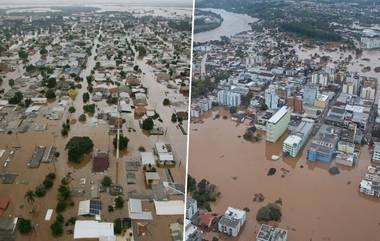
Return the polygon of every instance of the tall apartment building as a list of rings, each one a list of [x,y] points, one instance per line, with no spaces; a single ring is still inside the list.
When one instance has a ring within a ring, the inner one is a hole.
[[[304,112],[303,111],[303,104],[302,97],[300,96],[289,96],[287,99],[287,105],[294,110],[293,111],[293,112],[300,113]]]
[[[278,95],[277,95],[275,86],[271,85],[265,90],[265,103],[269,110],[270,109],[278,109],[278,105],[279,99]]]
[[[217,94],[217,100],[220,105],[223,105],[231,107],[232,106],[239,106],[241,103],[241,96],[239,93],[235,93],[227,90],[220,90]]]
[[[290,114],[291,116],[290,110],[287,106],[283,106],[267,121],[266,128],[266,139],[267,141],[275,143],[287,129],[288,125],[290,121]]]
[[[314,106],[315,99],[316,99],[319,93],[319,89],[318,86],[314,85],[307,85],[304,87],[303,100],[303,104],[309,106]]]

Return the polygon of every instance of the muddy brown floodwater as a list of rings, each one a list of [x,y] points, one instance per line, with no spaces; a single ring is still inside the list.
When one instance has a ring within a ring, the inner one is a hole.
[[[306,161],[305,148],[297,158],[287,158],[283,160],[275,161],[270,160],[273,154],[280,155],[282,140],[274,144],[270,144],[264,140],[257,143],[248,142],[238,137],[243,134],[247,125],[243,124],[239,125],[229,119],[208,117],[203,123],[191,125],[189,159],[189,173],[199,181],[204,178],[217,185],[221,194],[220,198],[212,205],[212,211],[222,215],[228,206],[251,209],[247,216],[247,221],[238,238],[232,240],[248,241],[254,240],[259,229],[260,224],[255,220],[257,210],[269,202],[273,202],[280,198],[282,199],[282,219],[278,226],[289,230],[288,239],[292,241],[360,241],[358,240],[373,241],[379,240],[380,228],[380,200],[373,199],[362,195],[358,192],[358,185],[370,162],[370,156],[368,152],[368,147],[363,145],[357,166],[353,168],[347,168],[339,167],[341,174],[333,176],[328,173],[328,168],[336,164],[309,163]],[[262,202],[253,202],[255,193],[262,193],[266,199]],[[277,172],[272,176],[266,176],[269,168],[276,168]],[[225,236],[221,239],[232,239]]]

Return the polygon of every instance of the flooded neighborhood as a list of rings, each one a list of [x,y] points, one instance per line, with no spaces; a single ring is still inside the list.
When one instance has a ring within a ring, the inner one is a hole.
[[[186,161],[187,128],[190,74],[192,8],[186,7],[132,6],[124,5],[98,6],[55,6],[49,7],[19,6],[8,6],[0,9],[0,178],[0,240],[72,240],[76,239],[95,240],[182,240]]]

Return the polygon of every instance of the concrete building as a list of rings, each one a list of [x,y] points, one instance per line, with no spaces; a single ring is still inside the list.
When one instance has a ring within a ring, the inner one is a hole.
[[[283,152],[288,154],[293,157],[296,157],[301,148],[303,147],[310,135],[312,131],[314,125],[314,121],[313,120],[304,118],[291,135],[288,136],[283,143]]]
[[[186,219],[185,222],[185,241],[202,241],[202,233],[198,230],[196,226],[192,224],[190,220]]]
[[[340,132],[341,132],[339,128],[327,125],[323,125],[320,129],[317,134],[308,146],[307,153],[307,160],[311,161],[315,161],[330,162],[333,158],[336,151],[336,146],[339,139]]]
[[[266,140],[270,142],[276,142],[287,129],[287,127],[290,121],[290,109],[286,106],[284,106],[276,112],[267,122],[266,125],[266,129],[267,133],[266,134]]]
[[[366,29],[364,30],[363,31],[363,35],[361,38],[361,47],[367,49],[371,49],[380,48],[380,33],[377,31],[370,29]]]
[[[329,102],[329,97],[328,95],[320,94],[320,96],[319,94],[315,100],[314,105],[314,106],[320,108],[321,108],[325,109]]]
[[[312,76],[312,83],[316,85],[327,86],[329,81],[329,74],[324,72],[317,72],[319,73],[314,73]]]
[[[241,227],[242,227],[246,220],[246,211],[239,209],[228,207],[228,208],[225,213],[220,220],[218,224],[218,230],[223,233],[225,233],[231,236],[236,237],[240,231]]]
[[[373,78],[366,78],[362,80],[362,85],[360,93],[360,97],[366,99],[373,100],[375,99],[376,89],[377,80]]]
[[[287,241],[288,233],[288,231],[284,229],[273,227],[266,224],[262,224],[258,233],[256,237],[256,241]]]
[[[359,76],[355,74],[351,74],[353,75],[348,76],[343,84],[342,89],[342,93],[345,93],[351,95],[358,95],[358,92],[360,84]]]
[[[220,90],[217,94],[217,100],[220,105],[230,106],[228,107],[234,106],[236,107],[240,105],[241,103],[241,96],[239,93],[235,93],[227,90]]]
[[[373,153],[372,157],[372,161],[376,163],[380,163],[380,142],[375,142],[374,145]]]
[[[304,112],[303,111],[303,104],[302,97],[300,96],[289,96],[287,99],[287,105],[294,110],[293,111],[293,112],[300,113]]]
[[[318,86],[314,85],[307,85],[304,87],[303,100],[303,104],[306,105],[310,106],[314,106],[314,103],[319,93],[319,89]]]
[[[193,216],[197,214],[196,213],[198,212],[197,204],[197,201],[193,199],[190,197],[187,198],[186,207],[186,219],[192,220]]]
[[[271,85],[265,90],[265,103],[269,110],[270,109],[278,109],[278,105],[279,99],[278,95],[277,95],[275,86]]]

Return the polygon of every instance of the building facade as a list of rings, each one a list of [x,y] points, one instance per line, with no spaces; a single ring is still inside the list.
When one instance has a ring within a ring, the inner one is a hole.
[[[287,106],[283,106],[267,121],[266,128],[267,132],[266,135],[266,139],[267,141],[275,143],[287,129],[288,125],[290,121],[290,114],[291,116],[290,110]]]

